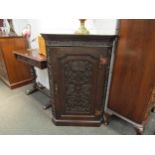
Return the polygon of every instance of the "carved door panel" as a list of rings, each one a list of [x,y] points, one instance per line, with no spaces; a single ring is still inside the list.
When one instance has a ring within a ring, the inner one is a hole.
[[[51,64],[52,68],[54,91],[54,100],[55,105],[54,105],[56,113],[56,118],[61,118],[72,117],[74,114],[74,118],[82,116],[82,118],[86,117],[97,118],[102,115],[103,111],[103,99],[105,84],[106,71],[106,67],[108,62],[108,53],[107,48],[91,48],[73,47],[75,48],[69,47],[63,47],[59,48],[50,48],[49,57]]]

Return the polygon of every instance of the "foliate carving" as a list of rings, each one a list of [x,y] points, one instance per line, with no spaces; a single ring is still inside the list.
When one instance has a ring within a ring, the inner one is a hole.
[[[93,67],[93,63],[87,60],[70,60],[63,64],[64,69],[65,87],[64,104],[64,108],[65,112],[70,113],[89,113],[91,108],[91,95],[92,85]]]

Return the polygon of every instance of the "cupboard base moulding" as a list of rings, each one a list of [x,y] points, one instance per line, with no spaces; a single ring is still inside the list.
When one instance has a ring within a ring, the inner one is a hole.
[[[58,126],[89,126],[93,127],[91,126],[96,127],[100,127],[103,121],[103,119],[97,120],[75,120],[71,119],[69,120],[57,119],[53,117],[52,120],[53,123]]]

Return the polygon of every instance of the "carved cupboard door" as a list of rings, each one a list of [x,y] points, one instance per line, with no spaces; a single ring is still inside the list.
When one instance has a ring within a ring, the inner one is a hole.
[[[48,59],[50,59],[51,64],[49,64],[49,73],[53,75],[53,82],[52,87],[54,91],[54,101],[53,110],[57,112],[54,114],[56,119],[58,119],[53,121],[59,125],[59,119],[62,126],[64,121],[68,120],[68,124],[72,124],[76,125],[76,121],[72,122],[73,120],[77,120],[77,124],[82,123],[94,124],[90,121],[96,121],[96,125],[101,123],[102,119],[103,107],[103,97],[105,94],[104,90],[106,86],[105,82],[106,74],[106,67],[108,63],[108,52],[107,48],[71,47],[53,47],[48,49]]]

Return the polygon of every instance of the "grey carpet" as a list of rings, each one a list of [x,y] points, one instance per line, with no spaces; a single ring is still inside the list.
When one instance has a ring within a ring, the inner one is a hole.
[[[131,135],[135,134],[135,132],[132,125],[114,116],[111,118],[111,122],[109,126],[106,126],[102,125],[99,127],[80,127],[56,126],[52,123],[51,118],[51,109],[47,110],[42,109],[43,105],[47,103],[49,99],[45,96],[39,92],[37,92],[29,96],[26,95],[25,92],[29,87],[30,89],[32,85],[28,85],[17,89],[11,90],[0,81],[0,134],[3,135]],[[150,135],[155,131],[155,114],[153,113],[149,122],[146,127],[145,134]]]

